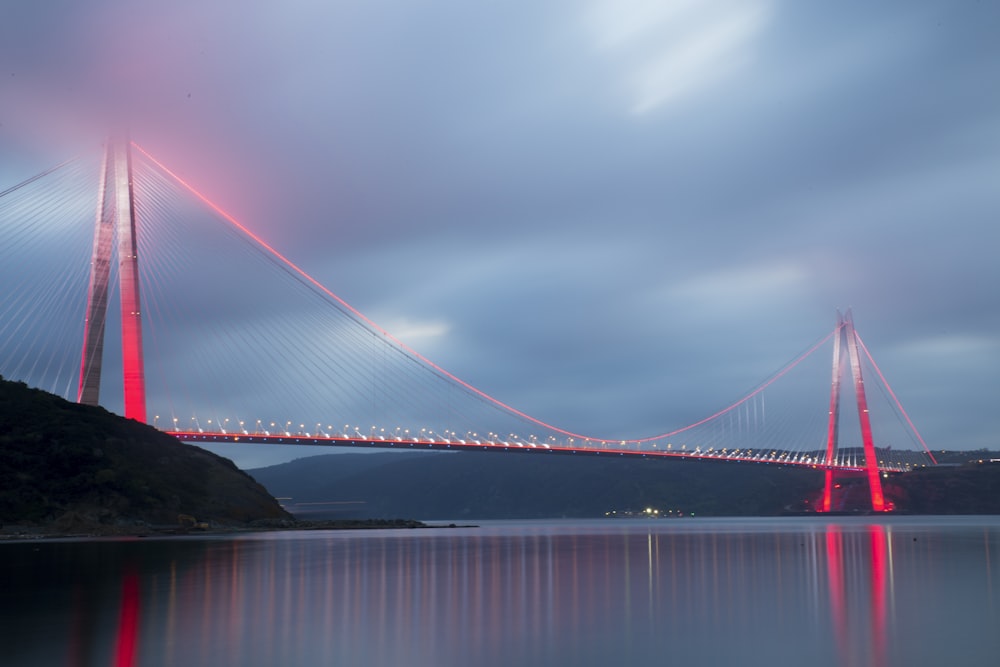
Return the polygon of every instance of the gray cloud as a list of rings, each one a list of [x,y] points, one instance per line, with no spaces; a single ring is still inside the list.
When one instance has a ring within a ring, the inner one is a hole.
[[[999,10],[990,3],[904,2],[879,3],[715,2],[364,3],[102,2],[15,3],[0,30],[0,174],[10,183],[79,146],[91,146],[120,111],[128,116],[134,138],[356,306],[462,378],[547,421],[606,434],[649,435],[701,418],[759,381],[832,326],[835,307],[853,306],[862,335],[930,445],[946,447],[996,447],[997,419],[986,398],[1000,394],[996,174],[1000,172]]]

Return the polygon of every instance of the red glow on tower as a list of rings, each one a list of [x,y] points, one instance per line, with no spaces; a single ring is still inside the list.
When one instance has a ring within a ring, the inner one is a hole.
[[[124,407],[125,417],[146,422],[145,380],[144,374],[137,246],[135,212],[133,193],[130,141],[118,141],[115,146],[115,187],[118,230],[118,249],[121,307]]]
[[[880,472],[872,434],[871,423],[862,374],[857,333],[854,329],[851,312],[849,309],[843,317],[838,313],[838,317],[834,340],[833,369],[826,455],[824,461],[826,467],[824,490],[820,508],[821,512],[831,512],[834,483],[834,456],[838,445],[840,408],[840,390],[844,367],[841,345],[846,344],[852,374],[853,384],[859,418],[865,462],[865,472],[869,486],[872,510],[878,512],[891,511],[891,505],[887,506],[882,489]]]
[[[881,479],[876,452],[874,446],[869,412],[862,375],[856,335],[850,310],[848,310],[845,319],[845,330],[860,423],[865,457],[865,467],[868,479],[872,505],[872,509],[877,512],[885,511],[885,503],[881,483]]]
[[[130,143],[127,139],[113,139],[108,142],[102,174],[95,228],[94,244],[78,396],[78,403],[98,405],[113,236],[117,233],[121,306],[124,410],[125,417],[146,422],[146,410],[137,243]]]

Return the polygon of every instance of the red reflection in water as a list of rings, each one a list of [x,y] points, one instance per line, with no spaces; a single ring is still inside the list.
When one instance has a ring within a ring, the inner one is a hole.
[[[886,599],[887,569],[886,536],[884,527],[877,525],[870,525],[868,532],[871,549],[871,585],[872,635],[873,665],[886,665],[886,652],[887,608]]]
[[[825,539],[831,615],[836,643],[843,664],[853,664],[859,657],[853,653],[864,647],[869,647],[870,658],[864,663],[877,667],[888,665],[887,646],[887,599],[891,574],[887,533],[882,525],[869,525],[864,533],[850,533],[846,541],[839,526],[832,525],[827,528]],[[863,616],[864,606],[858,604],[850,605],[849,592],[865,589],[868,594],[868,614]],[[853,618],[848,610],[853,610]]]
[[[113,667],[133,667],[136,663],[136,656],[138,641],[140,600],[138,575],[133,571],[129,571],[123,576],[121,605],[114,659],[112,663]]]
[[[797,530],[747,531],[716,522],[709,531],[697,524],[669,523],[644,531],[640,524],[609,524],[578,531],[522,528],[520,533],[497,530],[311,535],[209,541],[189,557],[155,570],[131,571],[111,583],[112,608],[114,633],[88,645],[87,636],[101,637],[98,627],[74,627],[73,650],[83,666],[96,653],[98,664],[139,665],[139,648],[151,665],[311,665],[316,664],[453,666],[645,664],[669,651],[677,664],[735,664],[752,652],[756,664],[884,667],[906,652],[890,640],[898,630],[892,595],[908,589],[893,586],[893,554],[890,529],[849,522]],[[896,536],[896,572],[901,581],[913,544]],[[93,603],[80,605],[80,621],[95,618]]]
[[[828,526],[826,534],[826,548],[828,579],[832,620],[833,620],[836,644],[841,650],[848,645],[847,614],[845,600],[845,588],[843,570],[843,549],[842,536],[838,526]]]

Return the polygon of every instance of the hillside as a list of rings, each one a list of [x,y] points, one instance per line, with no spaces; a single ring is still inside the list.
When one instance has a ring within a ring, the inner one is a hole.
[[[957,467],[940,467],[919,469],[897,477],[893,481],[895,494],[901,507],[914,514],[991,514],[1000,515],[1000,463],[991,463],[987,457],[981,464],[978,460],[968,461]]]
[[[203,522],[231,525],[262,519],[284,518],[288,516],[263,487],[225,458],[182,443],[146,425],[111,414],[104,409],[78,405],[42,391],[0,378],[0,521],[8,532],[11,525],[44,527],[55,532],[108,532],[143,525],[177,525],[181,514]]]
[[[393,452],[365,454],[332,454],[312,457],[249,472],[276,496],[286,498],[286,507],[299,517],[319,516],[348,518],[406,516],[421,519],[517,519],[559,517],[600,517],[611,511],[639,511],[648,507],[688,515],[776,515],[807,497],[822,486],[822,473],[814,470],[765,465],[734,464],[711,461],[649,459],[537,453],[465,453]]]
[[[541,453],[452,453],[407,451],[363,454],[328,454],[249,471],[298,517],[353,518],[405,516],[423,519],[519,519],[565,517],[600,517],[613,510],[638,512],[646,508],[698,516],[772,516],[809,507],[803,500],[818,501],[823,485],[822,471],[803,468],[674,459],[645,459]],[[973,461],[962,466],[919,469],[884,481],[885,491],[900,511],[917,514],[1000,514],[1000,465]],[[851,498],[862,512],[869,498],[863,475],[853,481],[842,479],[843,485],[863,484]],[[977,453],[953,452],[940,457],[955,464],[976,457]]]

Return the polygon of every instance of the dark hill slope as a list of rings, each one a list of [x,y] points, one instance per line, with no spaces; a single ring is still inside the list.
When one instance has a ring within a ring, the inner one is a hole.
[[[1000,463],[990,463],[987,457],[986,462],[970,461],[956,467],[935,467],[918,469],[894,478],[889,489],[899,500],[898,504],[908,511],[918,514],[989,514],[1000,515]]]
[[[783,513],[786,508],[806,510],[805,498],[815,503],[823,490],[823,473],[817,470],[776,466],[673,459],[646,459],[558,454],[542,452],[482,453],[447,453],[406,451],[363,454],[329,454],[250,471],[276,496],[290,498],[285,505],[296,515],[352,518],[411,517],[426,519],[500,519],[602,516],[610,510],[639,510],[648,507],[704,516],[765,516]],[[937,458],[964,465],[922,468],[884,480],[884,490],[900,511],[918,514],[1000,514],[1000,463],[989,463],[992,453],[943,452]],[[868,491],[865,483],[857,495],[859,511],[867,508]]]
[[[302,518],[311,512],[325,511],[330,517],[412,517],[422,519],[500,519],[566,517],[599,517],[611,510],[640,510],[647,507],[699,515],[774,515],[814,494],[822,485],[822,472],[769,465],[728,464],[720,462],[533,453],[393,453],[329,454],[250,471],[273,495],[291,498],[285,505]]]
[[[236,524],[258,519],[288,517],[275,500],[247,474],[237,469],[231,461],[193,446],[186,445],[146,425],[111,414],[105,410],[71,403],[45,392],[0,379],[0,522],[6,524],[47,525],[66,530],[82,530],[94,525],[176,524],[181,513],[211,523]]]

